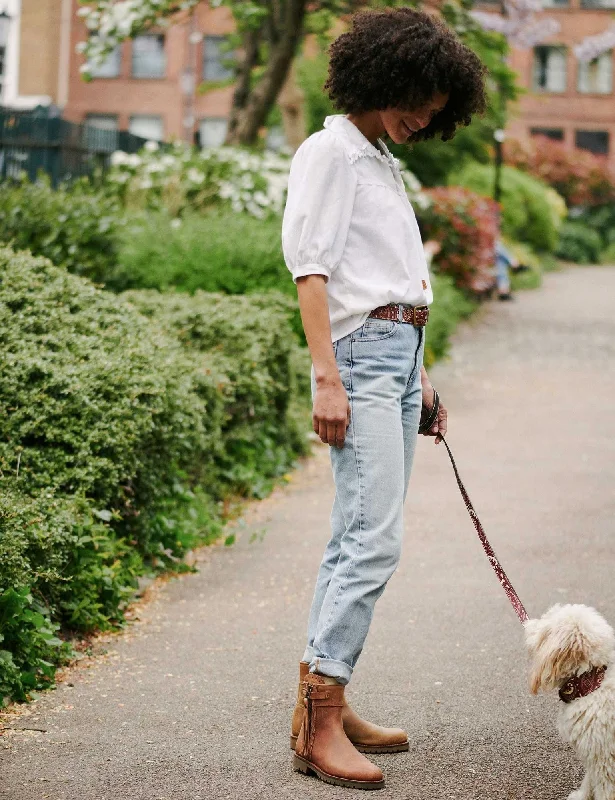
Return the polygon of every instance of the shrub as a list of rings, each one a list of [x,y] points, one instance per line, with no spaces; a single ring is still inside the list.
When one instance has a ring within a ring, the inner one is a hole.
[[[21,699],[32,688],[50,683],[53,665],[67,655],[56,635],[58,623],[70,630],[92,630],[121,622],[123,607],[133,593],[137,576],[147,570],[181,566],[179,560],[186,549],[220,534],[226,500],[234,495],[263,496],[305,449],[308,426],[309,369],[287,321],[292,302],[276,293],[246,297],[163,295],[153,292],[114,296],[42,259],[0,249],[0,316],[3,368],[0,372],[0,630],[0,691]]]
[[[600,236],[604,246],[608,247],[610,244],[615,243],[615,200],[607,204],[590,206],[580,209],[578,208],[571,211],[571,219],[586,226],[596,231]]]
[[[603,252],[601,258],[602,263],[611,265],[615,265],[615,240]]]
[[[155,143],[150,143],[138,154],[113,153],[112,166],[107,176],[108,187],[116,191],[124,206],[130,209],[153,211],[166,210],[173,218],[189,211],[203,211],[215,208],[247,213],[258,218],[265,218],[272,213],[279,213],[283,209],[290,165],[290,157],[266,151],[259,153],[240,148],[228,147],[208,148],[200,150],[178,143],[163,152],[158,149]]]
[[[425,329],[426,341],[425,347],[424,364],[428,368],[437,360],[444,357],[448,354],[450,339],[460,320],[470,316],[475,307],[475,303],[463,292],[455,287],[451,276],[443,275],[433,275],[432,282],[434,297],[434,302],[430,309],[429,323]]]
[[[191,215],[180,221],[173,221],[165,214],[150,215],[147,220],[135,222],[128,226],[122,239],[117,268],[109,275],[107,286],[116,290],[132,288],[152,288],[163,290],[174,287],[181,291],[193,292],[198,289],[208,291],[238,294],[273,288],[293,290],[294,286],[282,255],[279,217],[259,220],[244,214],[213,212],[203,216]]]
[[[609,167],[607,158],[580,149],[570,148],[565,144],[545,137],[535,137],[523,142],[512,140],[507,142],[505,148],[507,163],[525,171],[551,186],[563,197],[568,205],[595,206],[615,201],[615,176]]]
[[[601,238],[597,232],[587,227],[583,223],[568,221],[562,227],[557,252],[557,256],[565,260],[583,264],[599,262],[602,246]]]
[[[418,211],[420,224],[424,239],[436,239],[441,245],[441,250],[437,257],[436,271],[450,276],[457,287],[479,293],[490,289],[494,281],[493,269],[495,241],[497,233],[497,204],[467,189],[456,187],[442,187],[426,192],[432,201],[430,206]]]
[[[503,167],[501,176],[502,200],[502,230],[508,237],[527,243],[537,250],[554,251],[557,244],[558,223],[552,197],[543,183],[522,172],[511,167]],[[494,168],[486,165],[469,165],[451,177],[450,182],[473,190],[487,197],[492,197],[494,182]]]
[[[235,295],[277,289],[296,299],[296,289],[284,260],[281,247],[281,221],[277,216],[259,221],[249,215],[215,211],[202,216],[192,214],[180,221],[171,221],[167,214],[150,215],[146,221],[138,221],[127,227],[121,243],[118,265],[108,276],[107,287],[116,290],[139,288],[164,290],[174,288],[179,291],[193,293],[198,289]],[[293,329],[301,341],[305,341],[298,307],[295,303],[290,318]]]
[[[296,302],[277,293],[259,293],[231,298],[197,291],[194,296],[178,294],[164,295],[154,291],[126,292],[124,297],[142,313],[152,319],[166,331],[179,338],[185,349],[195,354],[197,366],[211,375],[224,401],[213,475],[204,484],[215,497],[223,497],[231,486],[233,493],[262,497],[270,491],[274,479],[285,473],[297,454],[305,449],[304,431],[308,429],[309,420],[301,415],[310,394],[309,379],[310,362],[307,352],[299,349],[288,325],[288,316],[295,311]]]
[[[64,267],[74,273],[88,277],[95,281],[102,281],[117,259],[116,235],[123,225],[121,207],[117,199],[96,188],[85,179],[52,190],[48,177],[43,176],[35,183],[6,181],[0,184],[0,242],[11,245],[16,249],[29,249],[33,254],[47,257],[57,266]]]

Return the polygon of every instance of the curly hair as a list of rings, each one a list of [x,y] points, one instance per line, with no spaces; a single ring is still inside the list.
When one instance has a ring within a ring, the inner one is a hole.
[[[473,115],[484,112],[486,107],[485,78],[486,69],[476,54],[459,40],[456,34],[438,18],[408,7],[358,12],[351,17],[352,28],[341,35],[329,46],[330,61],[328,77],[324,87],[336,107],[347,113],[358,113],[389,108],[411,111],[430,101],[437,93],[450,94],[445,108],[432,119],[428,126],[413,135],[411,142],[433,138],[439,134],[444,141],[453,138],[458,127],[469,124]]]

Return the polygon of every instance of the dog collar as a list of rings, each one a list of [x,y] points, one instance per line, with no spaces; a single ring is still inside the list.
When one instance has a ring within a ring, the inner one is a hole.
[[[568,679],[559,690],[559,697],[563,702],[569,703],[575,699],[586,696],[598,688],[602,683],[607,667],[606,665],[599,667],[595,667],[578,676],[574,676]]]

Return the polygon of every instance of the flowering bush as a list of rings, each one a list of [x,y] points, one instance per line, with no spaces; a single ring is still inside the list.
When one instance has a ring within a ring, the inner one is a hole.
[[[502,232],[513,239],[525,242],[538,251],[553,252],[557,245],[558,231],[562,221],[553,203],[552,189],[536,178],[520,170],[507,166],[501,170],[501,186]],[[493,165],[465,164],[451,179],[451,183],[462,186],[488,197],[492,196],[495,177]]]
[[[563,142],[554,141],[546,137],[536,137],[529,141],[512,141],[506,143],[506,162],[539,178],[559,192],[569,205],[593,206],[615,201],[615,173],[610,169],[606,158],[584,150],[568,148]]]
[[[257,153],[234,147],[207,148],[199,151],[177,142],[170,150],[162,151],[155,142],[148,142],[144,150],[137,154],[128,154],[118,151],[112,155],[112,168],[108,175],[109,184],[114,187],[127,207],[151,210],[165,210],[173,216],[181,216],[186,210],[199,211],[218,206],[236,212],[244,212],[261,219],[271,214],[282,214],[284,207],[291,161],[291,156],[269,152]],[[419,207],[428,202],[419,182],[411,172],[402,169],[402,176],[410,200]]]
[[[109,184],[114,187],[127,207],[154,210],[166,209],[172,216],[179,216],[187,209],[199,211],[217,206],[227,207],[234,212],[247,212],[260,219],[271,213],[279,214],[283,209],[290,165],[290,157],[267,152],[259,154],[232,147],[209,148],[199,151],[179,143],[162,152],[155,142],[149,142],[140,154],[128,154],[118,151],[112,155],[112,167],[108,174]]]
[[[432,204],[419,212],[420,225],[425,239],[436,239],[441,245],[441,250],[437,258],[437,271],[452,276],[457,286],[478,293],[486,292],[493,284],[494,249],[498,226],[498,205],[493,201],[461,187],[441,187],[427,191]]]

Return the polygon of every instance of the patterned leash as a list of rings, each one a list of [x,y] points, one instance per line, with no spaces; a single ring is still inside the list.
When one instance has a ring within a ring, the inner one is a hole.
[[[450,459],[460,491],[469,514],[475,527],[484,550],[490,563],[507,595],[521,623],[523,623],[529,619],[528,615],[522,603],[499,561],[488,540],[481,523],[476,513],[460,477],[453,455],[449,446],[444,437],[440,437],[444,443]]]

